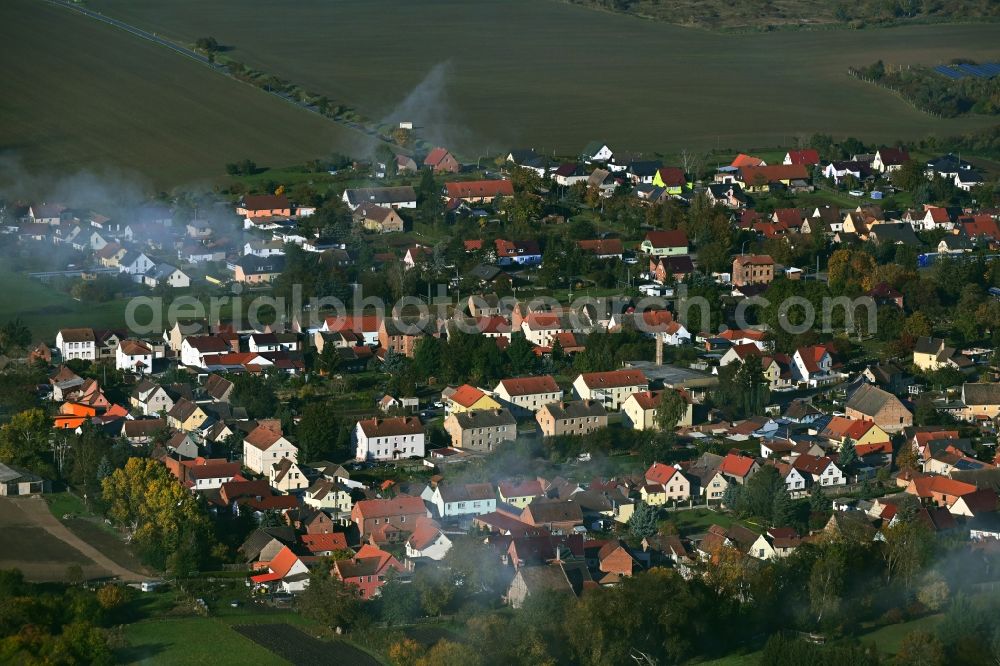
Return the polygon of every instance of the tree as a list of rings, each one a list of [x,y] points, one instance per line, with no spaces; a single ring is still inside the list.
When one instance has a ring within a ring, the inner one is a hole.
[[[198,499],[180,485],[161,462],[152,459],[133,457],[124,466],[102,481],[102,497],[107,504],[109,517],[124,529],[129,540],[148,561],[159,567],[165,566],[168,556],[193,543],[195,547],[195,559],[201,556],[210,544],[210,526]]]
[[[741,503],[743,487],[735,482],[729,482],[723,494],[722,501],[723,506],[732,511],[737,511]]]
[[[776,527],[782,527],[787,526],[793,522],[795,511],[791,498],[786,488],[782,487],[774,496],[771,511],[771,524]]]
[[[828,547],[814,562],[810,573],[808,589],[809,589],[810,607],[816,616],[816,622],[821,623],[825,617],[829,618],[837,614],[840,608],[841,600],[841,594],[845,581],[845,564],[840,552]]]
[[[0,428],[0,462],[24,467],[45,476],[52,476],[52,471],[47,459],[49,451],[49,436],[51,432],[51,423],[42,409],[34,408],[16,414]]]
[[[127,601],[127,597],[126,588],[121,584],[108,583],[99,588],[96,595],[101,608],[105,610],[112,610],[118,608]]]
[[[19,317],[17,317],[6,322],[0,329],[0,346],[3,350],[10,351],[26,348],[31,342],[31,332]]]
[[[839,458],[838,462],[841,469],[846,471],[850,467],[857,461],[857,453],[854,441],[849,437],[844,440],[839,451]]]
[[[324,402],[315,402],[307,405],[302,411],[295,431],[297,445],[299,450],[298,457],[299,461],[306,463],[320,460],[332,455],[336,459],[344,456],[347,452],[334,449],[335,437],[341,426],[340,422],[332,405]]]
[[[882,530],[884,541],[882,545],[882,552],[886,567],[886,580],[898,578],[908,586],[930,558],[933,550],[934,536],[930,529],[922,522],[916,519],[915,511],[898,511],[895,522]]]
[[[941,641],[931,633],[923,631],[915,631],[907,634],[903,639],[900,649],[892,663],[898,666],[942,666],[948,662]]]
[[[361,603],[355,591],[331,573],[330,562],[323,562],[311,571],[308,588],[298,597],[298,609],[307,617],[330,627],[351,628],[361,617]]]
[[[642,539],[653,536],[658,533],[658,526],[657,522],[658,514],[657,510],[646,503],[640,501],[636,505],[634,510],[628,522],[630,533],[637,539]]]
[[[666,387],[661,393],[660,401],[657,407],[656,419],[658,428],[665,432],[674,430],[687,411],[687,403],[683,396],[677,391]]]

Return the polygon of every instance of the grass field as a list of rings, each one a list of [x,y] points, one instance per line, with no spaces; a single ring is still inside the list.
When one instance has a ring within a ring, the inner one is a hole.
[[[29,580],[40,581],[64,580],[70,566],[80,566],[85,577],[98,577],[107,575],[106,571],[97,565],[81,552],[48,532],[21,508],[21,504],[6,498],[0,501],[0,528],[5,536],[3,553],[0,557],[0,569],[19,568]]]
[[[351,152],[361,135],[289,105],[254,88],[232,81],[176,54],[78,14],[33,0],[6,0],[0,4],[0,39],[13,60],[2,71],[5,88],[18,93],[5,95],[0,107],[0,156],[12,157],[33,172],[111,171],[109,175],[142,174],[138,179],[143,185],[161,187],[224,175],[224,163],[249,157],[261,164],[294,163],[338,151]]]
[[[523,0],[428,0],[418,3],[383,0],[219,1],[181,0],[136,3],[131,0],[89,0],[92,8],[189,44],[208,34],[232,49],[227,55],[353,106],[373,119],[414,121],[430,141],[447,143],[472,160],[484,151],[519,146],[575,151],[591,138],[605,140],[618,149],[670,152],[684,149],[784,147],[816,131],[886,142],[930,134],[949,135],[996,122],[985,117],[943,121],[919,112],[889,93],[846,75],[848,65],[881,59],[890,64],[933,63],[959,56],[980,59],[997,56],[995,24],[927,25],[886,29],[748,34],[714,34],[560,3]],[[392,48],[370,48],[373,33]]]
[[[31,331],[33,340],[53,340],[59,328],[75,326],[87,326],[96,328],[124,326],[127,299],[119,299],[105,303],[95,304],[82,303],[63,293],[50,288],[39,281],[4,269],[0,269],[0,323],[19,316]]]

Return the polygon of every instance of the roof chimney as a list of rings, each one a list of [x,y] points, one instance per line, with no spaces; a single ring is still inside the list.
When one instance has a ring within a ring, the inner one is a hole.
[[[658,367],[663,365],[663,338],[661,333],[657,333],[655,337],[656,346],[655,357],[655,363]]]

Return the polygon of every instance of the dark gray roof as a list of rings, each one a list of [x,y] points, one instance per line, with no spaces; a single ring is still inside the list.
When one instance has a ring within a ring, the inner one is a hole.
[[[877,414],[889,403],[893,401],[899,402],[897,398],[891,394],[875,386],[868,384],[863,384],[852,394],[847,402],[846,407],[857,411],[868,416],[873,416]]]
[[[504,426],[516,426],[516,420],[506,408],[491,410],[475,410],[456,413],[455,417],[459,425],[463,430],[477,428]]]
[[[414,188],[410,186],[401,186],[397,187],[382,187],[349,189],[345,191],[350,206],[357,206],[363,204],[397,204],[407,202],[416,201],[416,194]]]
[[[595,417],[606,416],[607,413],[602,403],[590,400],[578,400],[553,403],[546,406],[548,410],[556,420],[560,420],[587,417]]]
[[[1000,405],[1000,383],[967,383],[963,385],[963,402],[967,405]]]

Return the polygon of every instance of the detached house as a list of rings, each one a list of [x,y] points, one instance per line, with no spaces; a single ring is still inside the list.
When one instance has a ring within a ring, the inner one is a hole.
[[[74,359],[89,360],[93,361],[97,359],[96,339],[94,330],[89,328],[70,328],[60,330],[56,337],[56,346],[63,361]]]
[[[673,389],[665,389],[654,391],[641,391],[628,396],[622,406],[623,424],[636,430],[654,430],[659,429],[657,418],[658,408],[665,390]],[[686,409],[677,423],[677,427],[690,427],[693,423],[693,405],[685,392],[679,392],[686,403]]]
[[[151,372],[153,361],[153,351],[145,344],[139,341],[126,339],[120,342],[116,350],[116,369],[139,374],[147,374]]]
[[[832,372],[833,360],[827,348],[822,345],[815,345],[797,349],[792,358],[792,374],[794,381],[812,388],[835,382],[841,378],[840,374]]]
[[[480,515],[496,511],[496,502],[495,493],[492,485],[484,483],[476,484],[453,484],[439,483],[434,490],[430,500],[437,508],[440,518],[451,518],[470,515]]]
[[[732,284],[739,287],[756,284],[770,285],[774,278],[774,260],[768,255],[741,255],[736,257],[733,263]]]
[[[973,369],[973,361],[953,347],[948,346],[945,340],[931,337],[919,337],[913,351],[913,364],[918,368],[924,371],[933,371],[947,367],[963,370]]]
[[[354,433],[355,455],[357,460],[393,460],[425,456],[425,431],[420,419],[415,417],[396,417],[387,419],[372,418],[358,421]]]
[[[298,448],[283,436],[277,424],[272,425],[259,425],[244,438],[243,447],[243,463],[246,468],[260,475],[270,475],[271,466],[283,459],[297,460]]]
[[[650,489],[651,486],[660,488],[664,502],[686,500],[691,497],[691,482],[678,467],[655,462],[644,473],[645,486],[640,492],[649,494],[650,498],[656,497],[655,492]],[[644,498],[647,504],[654,504],[657,502]]]
[[[427,156],[423,162],[423,166],[429,168],[435,173],[458,173],[461,169],[461,165],[448,150],[442,147],[435,147]]]
[[[169,425],[174,428],[186,432],[193,432],[200,428],[208,417],[207,413],[197,404],[185,398],[179,398],[167,413],[167,420]]]
[[[689,243],[686,234],[680,230],[670,230],[666,231],[649,231],[640,246],[640,250],[646,254],[654,257],[678,255],[687,255],[689,251]]]
[[[648,380],[640,370],[619,370],[615,371],[580,374],[573,384],[574,392],[579,399],[597,402],[612,410],[618,410],[630,395],[649,390]]]
[[[402,541],[415,530],[421,519],[426,519],[429,515],[423,500],[418,497],[402,495],[392,499],[378,499],[357,501],[351,512],[351,519],[357,526],[362,540],[377,543],[386,543]]]
[[[792,459],[792,467],[800,472],[810,483],[825,486],[842,485],[846,484],[846,480],[840,468],[828,457],[819,457],[807,454],[801,454]]]
[[[959,413],[960,418],[970,421],[994,420],[1000,413],[1000,384],[994,383],[965,383],[962,387],[962,394],[961,398],[963,406]]]
[[[391,572],[402,572],[406,570],[393,555],[370,544],[364,544],[354,557],[335,561],[333,571],[337,578],[344,583],[357,589],[360,597],[366,600],[378,596],[380,588],[386,583]]]

